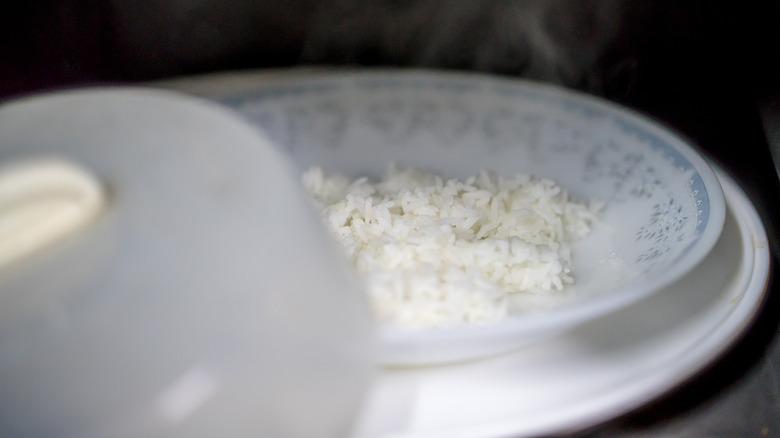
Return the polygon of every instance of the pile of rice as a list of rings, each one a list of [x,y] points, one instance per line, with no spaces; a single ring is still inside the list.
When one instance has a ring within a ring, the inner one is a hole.
[[[570,242],[588,235],[598,208],[573,201],[565,191],[551,180],[522,175],[506,178],[484,171],[463,181],[445,178],[435,173],[390,165],[381,181],[372,181],[365,177],[352,179],[340,174],[326,175],[322,168],[312,167],[303,174],[303,183],[322,210],[325,221],[345,250],[359,272],[365,276],[371,304],[380,323],[390,327],[407,329],[493,322],[503,319],[507,313],[508,294],[524,293],[537,294],[555,293],[574,281],[570,272],[571,260]]]

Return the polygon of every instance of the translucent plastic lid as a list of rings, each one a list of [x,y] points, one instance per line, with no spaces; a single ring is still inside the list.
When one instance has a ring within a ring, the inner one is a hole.
[[[52,157],[74,163],[94,177],[104,193],[102,210],[88,222],[0,270],[0,435],[48,437],[203,437],[226,436],[336,437],[346,436],[370,383],[374,360],[374,331],[365,297],[305,198],[286,158],[256,131],[219,105],[173,93],[134,88],[112,88],[63,92],[23,99],[0,106],[0,166]]]

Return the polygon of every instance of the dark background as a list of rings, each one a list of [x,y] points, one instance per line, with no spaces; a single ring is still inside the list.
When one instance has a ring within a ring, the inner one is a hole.
[[[406,66],[485,71],[547,81],[597,94],[643,111],[681,131],[727,165],[746,169],[738,178],[754,182],[751,166],[767,166],[766,160],[746,163],[745,149],[766,149],[755,105],[775,95],[780,87],[780,71],[775,60],[780,54],[780,1],[737,2],[622,0],[583,1],[565,0],[474,1],[466,0],[164,0],[149,2],[134,0],[41,0],[26,2],[3,2],[0,6],[0,101],[32,92],[73,86],[132,82],[212,71],[302,65]]]
[[[775,259],[778,252],[778,180],[762,115],[771,110],[780,115],[780,2],[742,2],[619,0],[587,1],[535,0],[507,1],[430,0],[425,2],[408,0],[173,0],[150,2],[131,0],[43,0],[0,4],[0,102],[43,91],[89,85],[124,84],[213,71],[311,65],[419,67],[489,72],[550,82],[599,95],[641,111],[689,138],[740,182],[764,218]],[[685,386],[649,406],[589,433],[608,435],[613,431],[640,431],[700,408],[767,360],[767,350],[778,328],[778,289],[774,286],[761,313],[745,338],[723,358]]]

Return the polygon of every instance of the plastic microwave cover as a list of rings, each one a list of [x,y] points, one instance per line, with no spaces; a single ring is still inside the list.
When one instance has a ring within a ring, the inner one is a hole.
[[[0,427],[3,435],[48,437],[149,436],[235,436],[340,437],[348,430],[367,390],[373,368],[373,325],[364,298],[302,194],[285,158],[240,119],[218,105],[168,92],[122,88],[74,91],[34,97],[0,106],[0,163],[52,155],[74,162],[93,173],[107,188],[108,200],[104,212],[87,226],[37,254],[0,272]]]

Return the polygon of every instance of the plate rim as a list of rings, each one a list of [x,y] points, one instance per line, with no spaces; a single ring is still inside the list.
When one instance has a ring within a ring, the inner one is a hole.
[[[488,353],[476,353],[434,357],[429,353],[422,358],[416,353],[423,346],[459,339],[499,339],[523,332],[534,338],[534,333],[558,333],[641,301],[679,280],[700,264],[715,245],[722,231],[726,213],[726,200],[713,164],[695,142],[658,120],[637,110],[579,90],[521,77],[498,76],[491,73],[419,68],[307,68],[296,68],[214,73],[157,82],[157,86],[171,87],[180,91],[196,93],[223,103],[253,96],[269,88],[300,83],[305,80],[346,81],[388,80],[409,81],[417,78],[431,81],[438,80],[477,84],[479,92],[492,93],[496,86],[518,87],[561,101],[569,100],[597,108],[622,121],[636,124],[662,140],[689,162],[707,187],[709,199],[709,225],[692,245],[696,245],[696,257],[683,257],[682,262],[669,269],[671,274],[638,281],[628,287],[623,286],[620,293],[612,293],[590,299],[586,302],[543,311],[538,315],[522,315],[507,318],[496,324],[460,327],[409,333],[402,330],[380,329],[379,363],[398,366],[445,363],[481,357],[517,348],[518,344],[505,345]]]

